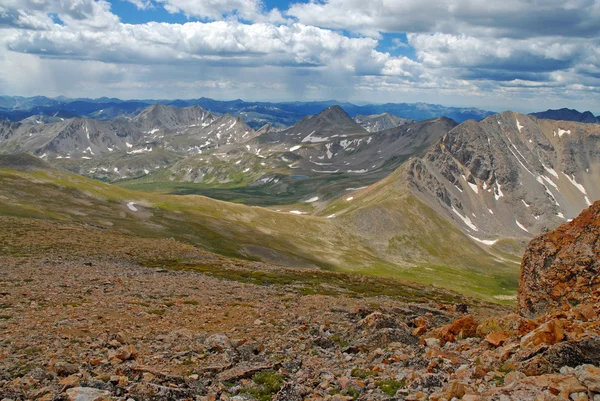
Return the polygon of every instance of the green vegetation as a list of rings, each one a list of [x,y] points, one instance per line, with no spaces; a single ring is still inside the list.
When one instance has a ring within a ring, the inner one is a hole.
[[[353,368],[351,372],[351,377],[356,377],[361,379],[365,379],[370,376],[376,376],[377,374],[378,373],[370,370],[359,368]]]
[[[518,264],[504,261],[474,244],[450,223],[406,192],[392,186],[393,190],[385,192],[379,190],[379,183],[367,191],[361,191],[351,203],[341,199],[319,214],[325,216],[335,210],[341,215],[333,219],[276,212],[261,208],[222,202],[198,196],[178,196],[137,192],[67,173],[49,170],[24,171],[0,170],[0,215],[85,225],[120,235],[159,239],[171,238],[225,256],[268,262],[276,265],[300,268],[294,273],[265,272],[230,269],[223,273],[221,268],[209,265],[179,266],[230,279],[261,284],[296,285],[295,280],[301,281],[298,291],[304,294],[349,292],[355,294],[402,296],[412,299],[437,293],[439,298],[448,300],[454,296],[445,291],[413,285],[404,281],[393,282],[398,288],[374,282],[375,277],[326,276],[310,277],[306,272],[315,269],[400,279],[443,287],[465,294],[500,303],[510,303],[515,301],[494,299],[497,295],[510,296],[515,294],[518,280]],[[45,244],[15,246],[11,237],[1,237],[0,253],[17,257],[70,248],[71,244],[45,239]],[[137,212],[127,206],[131,201]],[[155,257],[148,264],[157,264]]]
[[[376,384],[381,390],[383,392],[387,395],[391,397],[395,396],[395,395],[399,389],[403,388],[407,385],[405,381],[399,381],[388,379],[390,380],[384,380],[376,382]]]
[[[269,401],[272,395],[277,393],[280,389],[285,380],[285,378],[280,374],[272,370],[267,370],[256,373],[253,377],[254,386],[250,387],[246,387],[240,391],[251,395],[260,401]]]

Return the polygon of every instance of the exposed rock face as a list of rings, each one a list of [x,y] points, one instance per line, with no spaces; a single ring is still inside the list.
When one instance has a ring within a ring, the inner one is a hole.
[[[377,132],[398,127],[403,125],[410,124],[414,123],[415,121],[411,119],[406,118],[402,118],[392,114],[386,113],[381,114],[364,116],[366,115],[358,115],[354,117],[354,120],[368,131],[371,132]]]
[[[561,226],[555,230],[532,240],[528,246],[522,262],[518,299],[519,314],[530,317],[536,317],[565,304],[576,305],[597,302],[600,298],[600,201],[596,201],[592,206],[585,210],[574,220]]]
[[[467,121],[454,128],[428,150],[424,157],[414,158],[407,166],[409,183],[416,195],[439,213],[450,218],[469,235],[486,245],[492,245],[498,237],[530,238],[553,229],[567,220],[575,217],[594,201],[600,199],[599,174],[600,162],[599,153],[600,125],[562,121],[540,120],[524,115],[507,111],[487,118],[481,122]]]

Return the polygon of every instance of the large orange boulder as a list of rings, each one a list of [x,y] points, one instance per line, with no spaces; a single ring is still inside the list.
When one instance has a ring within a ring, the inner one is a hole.
[[[599,302],[600,295],[600,201],[597,201],[572,221],[561,226],[555,230],[533,239],[529,244],[523,258],[518,296],[519,313],[523,316],[531,318],[538,317],[552,310],[564,307]]]

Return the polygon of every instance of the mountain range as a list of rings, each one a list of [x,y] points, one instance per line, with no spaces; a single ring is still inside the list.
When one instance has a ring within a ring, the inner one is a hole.
[[[91,221],[102,227],[143,236],[176,238],[222,254],[299,267],[316,267],[399,277],[448,287],[470,294],[511,297],[516,287],[519,256],[529,238],[552,229],[572,218],[600,196],[600,125],[549,120],[507,111],[476,121],[458,122],[443,116],[416,122],[386,114],[352,117],[341,107],[335,104],[284,129],[268,125],[256,131],[235,115],[214,113],[199,106],[178,107],[155,104],[134,115],[104,120],[85,118],[0,123],[0,155],[32,154],[31,162],[5,161],[1,209],[4,214]],[[84,179],[81,175],[117,184],[110,185]],[[23,164],[39,172],[23,173]],[[464,278],[460,285],[452,277]]]
[[[567,121],[572,121],[586,123],[600,123],[600,116],[594,116],[590,111],[580,112],[573,109],[563,108],[554,110],[550,109],[546,111],[542,112],[531,113],[532,116],[542,119],[562,120]]]
[[[27,98],[23,97],[0,96],[0,120],[6,120],[15,122],[34,117],[33,121],[41,121],[45,118],[61,118],[84,117],[102,120],[108,120],[118,117],[133,117],[149,106],[155,104],[160,104],[181,108],[197,106],[217,114],[230,114],[240,118],[253,128],[258,129],[268,123],[277,128],[284,128],[294,125],[306,116],[317,114],[322,110],[333,105],[339,105],[351,115],[374,115],[387,113],[404,118],[420,121],[441,116],[445,116],[460,122],[470,119],[479,120],[494,113],[476,108],[462,108],[423,103],[395,103],[358,105],[338,102],[334,100],[307,102],[247,102],[239,99],[230,101],[221,101],[205,98],[182,100],[123,100],[112,98],[86,99],[88,98],[73,99],[62,97],[52,99],[41,96]],[[391,126],[381,125],[374,130],[380,130]]]

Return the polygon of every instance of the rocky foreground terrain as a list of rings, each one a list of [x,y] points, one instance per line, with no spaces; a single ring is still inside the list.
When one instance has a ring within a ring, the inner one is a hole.
[[[224,258],[172,240],[144,239],[115,234],[89,227],[1,217],[0,242],[0,400],[18,400],[324,400],[600,400],[600,302],[583,282],[574,289],[591,294],[577,303],[545,302],[545,314],[531,320],[513,312],[512,308],[488,304],[434,288],[392,280],[307,270],[295,270]],[[600,254],[598,240],[590,242],[588,233],[598,224],[599,202],[585,214],[559,229],[575,238],[567,241],[571,253],[585,253],[597,261]],[[535,239],[524,257],[522,283],[538,274],[529,268],[540,245]],[[598,276],[597,264],[590,264],[588,274]],[[551,265],[558,275],[570,266]],[[531,294],[522,289],[519,300]],[[520,312],[527,316],[530,312],[521,306]]]

